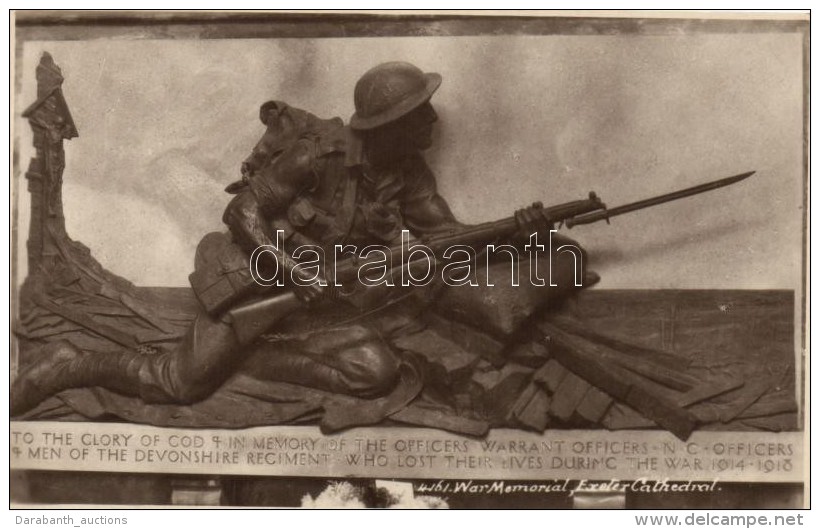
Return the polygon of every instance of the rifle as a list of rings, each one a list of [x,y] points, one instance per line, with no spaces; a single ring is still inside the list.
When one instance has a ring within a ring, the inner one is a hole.
[[[685,189],[608,209],[594,192],[590,192],[587,199],[573,201],[545,208],[538,202],[529,210],[541,216],[550,229],[557,225],[562,225],[568,228],[604,220],[608,223],[613,217],[731,185],[752,176],[755,170]],[[243,344],[251,342],[277,322],[295,311],[304,309],[306,305],[291,291],[245,303],[227,312],[239,340]],[[437,257],[447,248],[458,245],[473,246],[484,246],[515,235],[520,229],[518,221],[514,216],[463,228],[443,231],[421,240]],[[369,261],[355,256],[337,263],[335,274],[336,283],[347,284],[358,279],[359,269]],[[421,258],[408,261],[390,270],[391,276],[405,267],[431,266],[427,255]],[[327,287],[331,297],[345,297],[356,306],[355,297],[339,293],[334,287]],[[391,252],[401,252],[408,248],[400,246],[388,249]]]

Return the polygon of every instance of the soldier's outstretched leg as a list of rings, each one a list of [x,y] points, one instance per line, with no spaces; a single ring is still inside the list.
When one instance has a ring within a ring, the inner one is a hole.
[[[310,333],[299,338],[249,347],[240,345],[230,324],[202,313],[196,319],[177,349],[155,355],[145,355],[134,352],[98,353],[83,352],[67,341],[49,343],[41,349],[39,358],[19,375],[12,385],[11,398],[11,415],[18,415],[32,409],[48,397],[70,388],[98,386],[126,395],[139,397],[147,403],[165,403],[188,404],[204,399],[221,386],[251,351],[255,355],[244,367],[261,379],[289,382],[330,391],[367,398],[387,393],[396,384],[399,362],[389,345],[371,328],[361,325],[353,325]]]
[[[241,350],[231,325],[221,320],[212,318],[203,312],[197,316],[177,349],[151,356],[129,351],[110,353],[97,353],[83,352],[69,342],[63,341],[49,343],[41,349],[38,359],[29,367],[23,370],[12,384],[10,404],[11,414],[18,415],[31,409],[47,398],[66,389],[82,387],[99,386],[125,395],[141,397],[146,403],[190,403],[204,398],[216,389],[231,375],[242,358]]]

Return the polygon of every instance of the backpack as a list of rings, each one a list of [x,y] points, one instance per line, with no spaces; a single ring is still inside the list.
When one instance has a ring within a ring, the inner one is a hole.
[[[197,246],[194,272],[189,275],[189,281],[196,296],[203,308],[213,316],[217,316],[259,290],[250,274],[248,256],[226,231],[206,234]],[[281,101],[268,101],[260,107],[260,119],[267,128],[262,137],[242,164],[243,179],[227,186],[226,192],[237,195],[247,187],[249,178],[274,161],[288,148],[301,138],[312,135],[318,135],[343,126],[341,118],[321,119],[308,112],[291,106]]]
[[[248,178],[274,161],[278,156],[299,139],[311,135],[321,134],[343,126],[343,122],[341,118],[322,119],[304,110],[289,105],[280,101],[268,101],[261,106],[259,115],[260,119],[267,129],[248,157],[242,162],[241,171],[243,176],[242,180],[230,184],[225,190],[231,194],[235,194],[241,191],[247,184]]]

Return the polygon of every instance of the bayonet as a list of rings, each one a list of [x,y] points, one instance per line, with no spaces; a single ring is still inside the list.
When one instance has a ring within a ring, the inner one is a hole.
[[[608,220],[613,217],[634,211],[650,207],[702,193],[730,185],[743,180],[754,174],[755,170],[724,178],[718,180],[662,195],[627,204],[611,209],[604,209],[575,216],[564,221],[564,225],[568,228],[578,225],[588,224],[604,220]]]

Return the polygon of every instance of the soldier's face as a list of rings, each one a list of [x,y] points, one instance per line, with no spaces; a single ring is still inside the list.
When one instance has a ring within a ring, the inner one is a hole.
[[[368,131],[366,139],[374,155],[374,160],[378,158],[382,161],[396,159],[411,153],[416,152],[430,148],[432,144],[432,132],[433,124],[439,118],[430,103],[426,102],[422,105],[400,119],[380,128]]]
[[[418,150],[424,150],[432,147],[432,134],[433,124],[437,121],[438,117],[429,100],[409,114],[402,120],[406,137],[406,141],[414,148]]]

